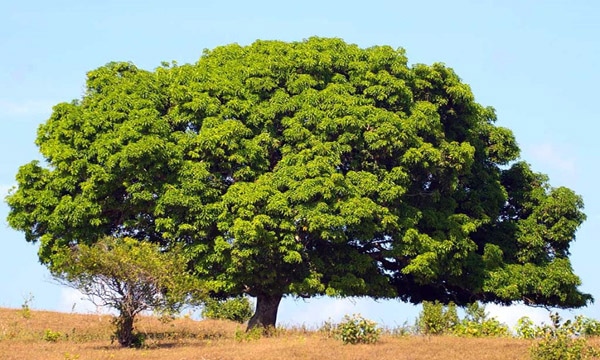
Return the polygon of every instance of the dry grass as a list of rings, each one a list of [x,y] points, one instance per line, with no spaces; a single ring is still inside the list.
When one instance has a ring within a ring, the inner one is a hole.
[[[384,336],[376,345],[343,345],[340,341],[329,338],[322,333],[298,329],[278,332],[274,337],[256,340],[241,341],[235,337],[243,328],[238,324],[221,321],[196,321],[184,318],[165,323],[153,317],[143,317],[136,325],[137,330],[148,334],[145,349],[122,349],[110,340],[112,331],[110,316],[72,314],[38,311],[32,311],[28,319],[21,310],[9,309],[0,309],[0,359],[13,360],[58,359],[62,360],[73,359],[158,359],[174,360],[195,359],[241,359],[245,360],[298,359],[333,359],[338,360],[361,359],[375,359],[379,360],[394,359],[406,360],[431,359],[491,360],[496,359],[528,359],[530,341],[514,339],[481,339],[446,337],[424,337],[418,336],[400,337]],[[61,334],[55,343],[44,339],[47,329]]]

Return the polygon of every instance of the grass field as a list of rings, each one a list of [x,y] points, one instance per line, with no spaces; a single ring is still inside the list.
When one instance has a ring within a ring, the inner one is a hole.
[[[338,360],[361,359],[404,359],[408,360],[431,359],[491,360],[496,359],[528,359],[531,341],[507,338],[476,338],[408,336],[401,337],[386,335],[375,345],[345,345],[322,332],[299,329],[280,330],[272,337],[253,340],[242,340],[244,327],[232,322],[210,320],[196,321],[186,318],[165,322],[153,317],[142,317],[136,324],[136,330],[148,335],[143,349],[121,349],[116,342],[111,344],[111,316],[88,315],[0,308],[0,359],[6,360],[105,359],[161,359],[172,360],[197,359],[201,360],[224,359],[264,360],[277,359],[331,359]]]

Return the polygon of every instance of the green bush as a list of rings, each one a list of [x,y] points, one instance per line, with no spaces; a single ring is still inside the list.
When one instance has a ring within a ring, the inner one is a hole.
[[[376,322],[363,318],[359,313],[351,316],[346,315],[340,324],[337,325],[336,332],[337,336],[341,339],[344,344],[356,344],[360,343],[369,344],[377,342],[381,333],[381,329],[377,327]]]
[[[600,321],[579,315],[575,319],[573,325],[579,334],[586,336],[600,336]]]
[[[251,318],[253,311],[253,306],[247,297],[237,297],[220,301],[218,300],[210,299],[204,302],[204,306],[201,313],[203,318],[212,319],[229,320],[243,323],[247,321]]]
[[[506,337],[510,335],[510,331],[508,326],[500,322],[494,318],[489,318],[487,313],[485,311],[485,307],[476,302],[471,304],[465,309],[466,315],[464,319],[454,326],[451,330],[451,332],[459,336],[482,337]]]
[[[557,312],[551,315],[552,324],[541,327],[541,340],[532,346],[530,350],[532,360],[581,360],[590,359],[600,355],[600,351],[588,345],[587,340],[584,334],[579,333],[581,328],[580,322],[576,319],[573,323],[569,320],[561,324],[561,319]]]
[[[62,332],[54,331],[47,329],[44,331],[43,340],[50,342],[56,342],[62,338],[63,336]]]
[[[265,329],[264,329],[260,327],[255,327],[247,331],[243,330],[238,327],[234,335],[235,340],[239,342],[260,340],[265,333]]]
[[[30,319],[32,314],[30,306],[34,298],[32,294],[30,294],[25,298],[24,299],[22,306],[21,304],[21,308],[20,312],[23,318],[28,319]]]
[[[533,339],[541,337],[544,334],[541,328],[535,325],[535,324],[529,317],[525,316],[519,319],[516,326],[515,330],[517,338],[528,339]]]
[[[425,301],[422,305],[423,307],[416,321],[416,326],[417,332],[426,335],[439,335],[452,332],[452,329],[459,323],[459,319],[455,304],[451,303],[446,306],[438,301],[434,302]]]

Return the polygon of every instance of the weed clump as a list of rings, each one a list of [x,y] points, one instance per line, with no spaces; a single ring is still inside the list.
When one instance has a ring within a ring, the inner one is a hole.
[[[343,318],[342,322],[337,325],[336,332],[337,337],[345,344],[360,344],[358,343],[369,344],[375,343],[378,341],[382,331],[378,326],[376,322],[364,318],[359,314],[355,314],[351,316],[347,315]]]
[[[58,331],[49,330],[51,329],[47,329],[44,331],[43,340],[50,342],[56,342],[65,336],[60,332]]]
[[[550,315],[553,324],[542,326],[537,333],[541,336],[541,340],[530,349],[532,360],[581,360],[590,359],[600,356],[600,351],[592,346],[588,345],[585,330],[586,323],[585,318],[581,317],[576,318],[575,321],[568,320],[562,324],[558,313],[554,313]]]

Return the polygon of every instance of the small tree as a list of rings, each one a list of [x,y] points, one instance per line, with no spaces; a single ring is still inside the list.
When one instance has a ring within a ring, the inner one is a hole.
[[[116,338],[121,346],[128,347],[135,344],[136,336],[133,332],[135,317],[142,311],[153,310],[165,313],[176,312],[186,303],[199,296],[197,289],[201,289],[196,279],[187,273],[183,257],[179,251],[162,252],[157,245],[147,242],[142,242],[129,238],[118,238],[106,237],[91,246],[81,244],[68,249],[62,249],[56,254],[58,260],[51,269],[53,276],[61,283],[78,290],[97,306],[106,306],[117,310],[119,314],[115,320],[116,330]]]
[[[450,332],[459,322],[459,318],[457,312],[456,305],[453,303],[448,304],[447,306],[437,301],[434,302],[424,301],[422,305],[423,307],[416,321],[416,326],[419,332],[426,335],[439,335]]]

